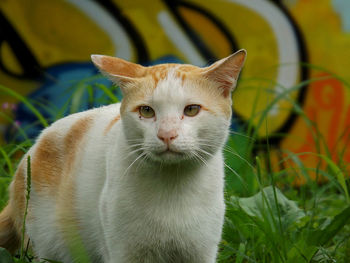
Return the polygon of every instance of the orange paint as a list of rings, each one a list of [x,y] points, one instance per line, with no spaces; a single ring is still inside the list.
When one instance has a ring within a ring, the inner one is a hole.
[[[323,110],[326,111],[331,111],[331,118],[329,122],[327,134],[327,144],[330,149],[333,149],[336,143],[336,141],[339,135],[339,129],[341,125],[341,112],[343,111],[344,103],[344,90],[342,85],[337,79],[331,78],[327,79],[313,83],[310,87],[319,110],[317,111],[318,113]],[[319,114],[318,119],[323,117]],[[322,119],[318,121],[322,123]],[[320,77],[327,75],[324,74]]]

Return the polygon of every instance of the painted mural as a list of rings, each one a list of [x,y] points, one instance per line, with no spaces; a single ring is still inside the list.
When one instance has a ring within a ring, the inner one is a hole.
[[[116,56],[145,65],[151,65],[164,62],[189,63],[204,66],[241,48],[248,49],[248,58],[240,79],[240,88],[233,94],[235,123],[233,130],[249,124],[260,138],[255,150],[260,153],[259,145],[270,143],[273,169],[288,165],[288,161],[282,161],[285,153],[292,152],[297,153],[330,151],[334,157],[343,156],[344,168],[350,160],[349,142],[350,138],[350,100],[347,82],[350,82],[350,0],[185,0],[181,1],[163,0],[146,1],[96,0],[0,0],[0,84],[9,88],[22,96],[35,100],[46,119],[54,121],[49,109],[62,109],[62,116],[70,112],[65,106],[74,92],[73,87],[78,87],[82,80],[90,82],[93,87],[97,83],[102,83],[113,89],[110,82],[100,76],[90,61],[90,54],[103,54]],[[16,97],[0,90],[1,113],[0,118],[0,132],[3,143],[18,127],[25,127],[28,136],[35,137],[43,126],[36,116]],[[88,94],[84,94],[79,111],[99,105],[98,100],[90,100]],[[320,164],[317,156],[304,154],[299,157],[310,167]],[[92,88],[90,94],[94,98],[101,96],[101,89]],[[313,140],[315,133],[322,134],[323,142]],[[306,115],[300,114],[301,108]],[[116,89],[116,95],[121,96]]]

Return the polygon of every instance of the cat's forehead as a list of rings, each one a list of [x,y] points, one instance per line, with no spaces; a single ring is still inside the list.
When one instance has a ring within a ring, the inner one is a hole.
[[[121,112],[123,113],[127,107],[130,111],[137,111],[139,105],[145,104],[154,107],[164,113],[173,112],[173,110],[181,108],[187,104],[199,104],[203,105],[208,109],[216,113],[220,112],[230,117],[231,111],[230,100],[227,100],[216,87],[216,85],[203,76],[201,68],[192,65],[174,64],[163,64],[155,66],[149,67],[136,86],[132,86],[127,93],[127,97],[122,105]]]
[[[185,78],[191,75],[196,75],[200,72],[200,68],[197,67],[192,65],[182,64],[159,64],[161,65],[157,65],[150,67],[148,67],[146,73],[147,76],[152,78],[154,82],[155,86],[157,86],[158,82],[161,81],[169,80],[174,79],[180,79],[184,82]]]
[[[185,95],[184,88],[184,83],[185,75],[178,72],[176,67],[172,67],[164,73],[165,75],[158,79],[154,80],[155,88],[152,97],[153,102],[159,102],[171,104],[172,103],[176,103],[184,99]]]
[[[170,103],[179,102],[189,97],[193,96],[196,91],[195,87],[189,83],[189,79],[194,79],[198,68],[187,65],[171,64],[165,66],[163,65],[158,67],[151,76],[152,76],[154,88],[152,98],[155,101],[167,101]]]

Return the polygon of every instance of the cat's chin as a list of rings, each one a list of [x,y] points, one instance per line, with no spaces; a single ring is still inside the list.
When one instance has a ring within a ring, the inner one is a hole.
[[[183,162],[187,160],[188,160],[188,156],[184,153],[176,151],[170,150],[168,148],[168,150],[151,154],[151,159],[156,162],[160,162],[164,164],[174,164]]]

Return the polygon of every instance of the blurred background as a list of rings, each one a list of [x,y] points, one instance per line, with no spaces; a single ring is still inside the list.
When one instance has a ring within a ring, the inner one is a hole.
[[[308,167],[323,166],[317,156],[303,153],[326,153],[345,170],[350,159],[350,149],[347,145],[350,138],[350,102],[348,84],[350,80],[350,0],[186,0],[182,1],[162,0],[147,1],[97,0],[0,0],[0,140],[1,144],[35,138],[46,123],[38,118],[37,110],[48,123],[67,114],[104,104],[105,86],[120,100],[120,92],[109,81],[100,76],[90,61],[90,54],[102,54],[114,56],[145,65],[150,65],[167,62],[188,63],[205,66],[242,48],[248,50],[248,58],[239,82],[239,87],[234,93],[234,117],[232,129],[238,132],[245,130],[255,140],[253,152],[260,157],[264,168],[277,171],[296,164],[284,160],[291,153],[300,154],[298,158]],[[297,183],[303,182],[303,178],[297,178]]]
[[[147,66],[165,62],[186,63],[205,66],[242,48],[248,50],[248,57],[233,96],[233,115],[231,135],[223,150],[225,155],[225,188],[226,218],[217,262],[307,263],[348,263],[350,256],[350,180],[349,176],[350,142],[350,0],[151,0],[0,0],[0,208],[6,204],[8,197],[7,188],[14,174],[19,160],[32,144],[41,130],[57,119],[78,111],[120,101],[122,97],[118,88],[102,76],[90,61],[90,54],[101,54],[115,56]],[[31,257],[26,253],[28,262],[33,262]]]

